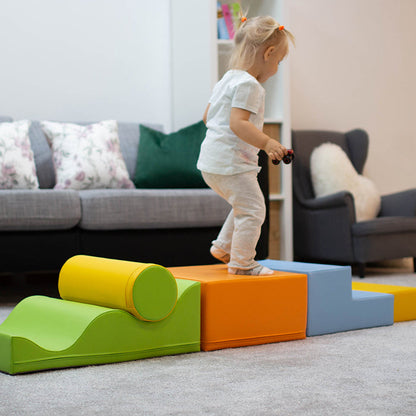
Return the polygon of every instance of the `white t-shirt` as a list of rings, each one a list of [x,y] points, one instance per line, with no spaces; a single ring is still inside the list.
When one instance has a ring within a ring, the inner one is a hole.
[[[210,107],[207,116],[207,131],[206,136],[202,144],[197,166],[199,170],[209,173],[229,175],[255,170],[259,171],[258,162],[258,155],[259,149],[247,143],[234,134],[230,128],[230,115],[232,107],[244,109],[251,112],[249,121],[255,125],[259,130],[263,130],[264,114],[265,90],[259,82],[251,75],[245,71],[239,70],[229,70],[216,85],[209,101]]]

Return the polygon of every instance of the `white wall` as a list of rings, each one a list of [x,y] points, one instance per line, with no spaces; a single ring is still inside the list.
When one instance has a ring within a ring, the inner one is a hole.
[[[170,103],[170,0],[161,0],[154,2],[147,0],[36,0],[2,0],[0,4],[0,26],[1,52],[0,75],[0,114],[18,118],[90,121],[111,118],[122,121],[153,122],[167,125],[171,124]]]
[[[0,37],[2,41],[0,69],[0,114],[16,118],[92,121],[107,118],[129,121],[162,123],[167,130],[195,121],[203,111],[211,86],[190,85],[188,90],[173,87],[176,75],[181,73],[180,59],[172,76],[172,38],[179,33],[172,25],[171,9],[179,0],[160,0],[156,2],[145,0],[37,0],[2,0],[0,11]],[[365,171],[383,193],[416,186],[416,126],[415,119],[416,79],[415,26],[416,0],[287,0],[289,27],[297,37],[297,47],[291,52],[291,97],[292,127],[343,130],[361,127],[370,133],[370,152]],[[178,105],[182,96],[191,96],[198,93],[200,99],[187,107]],[[197,13],[203,9],[206,23],[207,11],[200,3],[195,3]],[[200,51],[210,54],[206,46],[201,45]],[[188,46],[191,56],[195,48],[191,42]]]
[[[211,94],[214,80],[212,66],[213,46],[217,36],[216,26],[211,24],[216,21],[216,6],[214,2],[203,0],[171,0],[171,65],[169,69],[171,74],[172,96],[172,104],[171,108],[172,120],[171,130],[177,130],[201,120]]]
[[[370,145],[369,156],[364,174],[374,181],[381,192],[386,193],[416,187],[416,51],[415,47],[416,33],[416,0],[288,0],[290,27],[297,39],[297,45],[291,56],[291,99],[292,127],[296,129],[331,129],[344,131],[358,127],[364,128],[370,134]]]

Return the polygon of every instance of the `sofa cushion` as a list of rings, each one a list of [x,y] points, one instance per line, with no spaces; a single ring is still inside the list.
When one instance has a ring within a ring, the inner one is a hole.
[[[44,190],[40,189],[35,191],[31,190],[2,190],[0,193],[0,231],[51,230],[60,230],[69,229],[77,225],[81,217],[80,200],[77,192],[72,190]]]
[[[205,188],[207,186],[203,179],[200,171],[196,167],[201,145],[206,133],[206,127],[203,120],[170,134],[165,134],[142,125],[140,125],[140,140],[134,182],[137,188],[150,188],[154,189],[177,188]]]
[[[79,192],[82,210],[81,228],[92,230],[142,229],[203,227],[218,226],[222,225],[230,210],[228,203],[221,198],[210,189],[171,189],[157,190],[151,189],[115,190],[84,190]]]
[[[14,122],[6,122],[0,123],[0,189],[36,189],[40,187],[37,178],[33,152],[30,144],[29,133],[30,121],[26,120],[21,120]]]
[[[32,149],[34,153],[37,175],[39,183],[39,187],[46,189],[53,188],[56,182],[51,150],[46,137],[40,125],[39,121],[32,121],[29,132]],[[137,151],[139,143],[139,123],[118,122],[118,131],[120,142],[120,147],[130,178],[134,177],[137,159]],[[162,131],[163,125],[149,124],[150,127],[156,130]],[[0,122],[13,120],[9,117],[0,117]],[[93,124],[91,122],[78,122],[75,124],[84,125]]]
[[[125,163],[121,153],[117,122],[113,120],[108,120],[85,126],[69,123],[41,122],[41,126],[47,136],[52,148],[56,177],[55,189],[78,189],[117,188],[134,188],[133,184],[129,177]]]

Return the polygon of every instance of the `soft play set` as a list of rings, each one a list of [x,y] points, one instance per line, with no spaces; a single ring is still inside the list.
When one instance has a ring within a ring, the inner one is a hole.
[[[271,276],[237,276],[228,274],[226,264],[167,268],[157,265],[80,255],[72,257],[64,264],[60,272],[58,285],[61,299],[38,296],[29,297],[20,302],[0,326],[0,371],[12,374],[59,368],[127,361],[144,358],[302,339],[312,336],[356,329],[390,325],[395,321],[416,319],[416,288],[361,283],[351,281],[351,267],[269,260],[260,263],[276,271]]]

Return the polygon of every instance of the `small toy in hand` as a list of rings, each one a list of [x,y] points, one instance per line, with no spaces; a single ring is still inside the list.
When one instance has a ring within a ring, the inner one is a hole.
[[[295,158],[293,149],[288,149],[288,151],[287,155],[284,156],[283,159],[282,159],[285,164],[290,164],[294,158]],[[278,160],[272,160],[272,163],[275,165],[277,165],[281,162]]]

